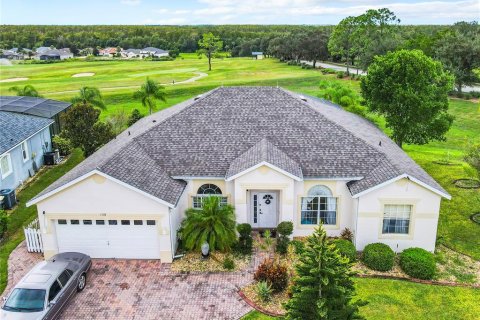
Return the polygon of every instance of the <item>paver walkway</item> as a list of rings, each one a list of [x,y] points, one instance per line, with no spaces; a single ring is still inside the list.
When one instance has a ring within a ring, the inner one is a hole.
[[[181,274],[171,271],[170,264],[163,264],[157,261],[143,260],[128,260],[94,259],[92,267],[87,279],[87,286],[83,292],[76,295],[62,315],[60,319],[194,319],[238,319],[253,309],[241,299],[237,292],[238,288],[246,285],[252,281],[252,274],[255,267],[266,257],[267,253],[256,253],[248,270],[240,272]],[[42,259],[42,255],[28,253],[23,242],[19,247],[12,252],[9,259],[9,279],[8,290],[21,279],[23,275]]]

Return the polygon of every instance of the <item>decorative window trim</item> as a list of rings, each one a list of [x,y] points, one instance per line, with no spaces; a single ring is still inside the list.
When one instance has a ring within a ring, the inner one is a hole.
[[[22,147],[21,148],[22,158],[24,163],[28,161],[29,159],[29,150],[27,140],[23,141],[20,146]]]
[[[207,184],[203,184],[197,189],[197,194],[192,196],[192,208],[197,209],[201,209],[203,206],[204,199],[211,196],[216,196],[220,198],[220,205],[223,206],[228,204],[228,197],[222,195],[222,191],[216,184],[210,183],[205,183]]]
[[[412,204],[384,204],[383,208],[382,219],[382,227],[381,231],[382,235],[391,235],[406,236],[410,235],[412,227],[412,217],[414,209]],[[385,225],[387,221],[388,225]]]
[[[338,198],[334,197],[330,189],[324,185],[314,185],[309,190],[306,197],[301,197],[300,210],[300,225],[317,225],[321,222],[323,225],[330,226],[336,226],[338,222]]]
[[[0,157],[0,171],[2,179],[4,179],[8,177],[9,175],[13,173],[13,169],[12,164],[11,157],[10,153],[8,153],[3,156]],[[2,162],[6,160],[3,159],[6,159],[8,168],[8,171],[4,171],[4,166],[3,168]]]

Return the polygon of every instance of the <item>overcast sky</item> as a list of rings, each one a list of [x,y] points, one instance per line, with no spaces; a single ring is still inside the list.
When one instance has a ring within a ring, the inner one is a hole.
[[[408,0],[339,0],[335,1],[317,0],[178,0],[19,0],[0,0],[0,24],[68,24],[73,25],[100,24],[125,24],[138,25],[148,24],[175,25],[216,24],[335,24],[345,17],[351,15],[358,15],[371,8],[387,7],[394,12],[403,24],[451,24],[460,20],[470,21],[480,19],[480,0],[439,0],[435,1],[423,0],[416,1]]]

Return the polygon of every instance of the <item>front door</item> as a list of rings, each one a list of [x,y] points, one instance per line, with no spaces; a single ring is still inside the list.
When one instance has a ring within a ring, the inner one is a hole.
[[[274,192],[265,192],[252,192],[251,210],[252,214],[252,226],[256,228],[275,228],[277,224],[278,193]]]

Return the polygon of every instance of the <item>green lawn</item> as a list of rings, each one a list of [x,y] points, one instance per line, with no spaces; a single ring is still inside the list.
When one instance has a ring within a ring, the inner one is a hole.
[[[382,320],[386,319],[399,320],[428,320],[432,319],[439,320],[477,320],[480,313],[480,290],[476,289],[447,287],[412,283],[404,281],[377,279],[363,279],[355,278],[358,298],[368,301],[367,305],[361,308],[361,314],[369,320]],[[245,316],[243,320],[260,320],[275,319],[255,311]]]
[[[19,203],[17,207],[10,213],[8,228],[8,235],[6,241],[0,245],[0,292],[3,292],[7,283],[7,264],[9,255],[18,245],[24,239],[23,226],[28,222],[34,219],[37,213],[36,206],[26,207],[26,202],[32,198],[79,163],[84,158],[80,150],[75,150],[67,161],[57,166],[49,167],[43,172],[27,187],[17,194],[17,198]]]

